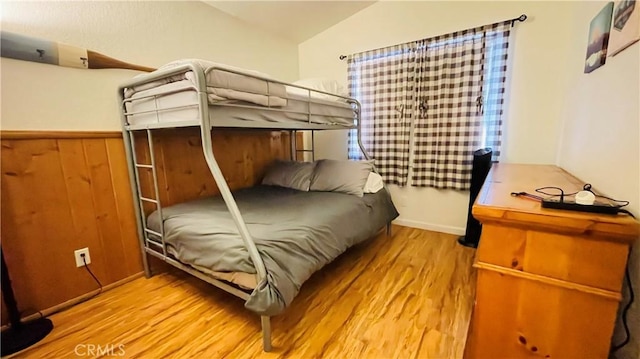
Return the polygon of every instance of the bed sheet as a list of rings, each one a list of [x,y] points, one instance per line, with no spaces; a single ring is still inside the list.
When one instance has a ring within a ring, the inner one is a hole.
[[[365,194],[362,198],[348,194],[329,192],[306,192],[273,186],[261,186],[235,191],[234,197],[266,267],[267,279],[257,284],[244,306],[260,315],[275,315],[282,312],[292,301],[305,281],[314,273],[352,246],[376,235],[379,230],[399,216],[386,189],[373,194]],[[232,272],[255,273],[254,267],[233,220],[221,197],[210,197],[163,208],[165,240],[172,254],[183,263],[216,272]],[[149,216],[148,224],[151,229],[159,231],[159,215],[155,212]]]

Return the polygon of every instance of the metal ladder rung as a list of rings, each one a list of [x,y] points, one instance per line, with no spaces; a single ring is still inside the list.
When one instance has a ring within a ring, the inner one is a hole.
[[[158,204],[158,201],[154,199],[149,198],[141,196],[140,195],[140,200],[153,203]]]
[[[147,247],[155,246],[156,247],[162,248],[162,243],[147,239],[146,240]]]
[[[151,165],[146,164],[142,164],[134,163],[135,167],[140,168],[144,168],[153,169],[153,166]]]
[[[145,228],[144,231],[151,234],[161,237],[162,237],[162,234],[147,228]]]

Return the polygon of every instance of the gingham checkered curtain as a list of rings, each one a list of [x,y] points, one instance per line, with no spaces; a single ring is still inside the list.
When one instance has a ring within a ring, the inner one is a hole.
[[[493,149],[493,160],[497,161],[500,154],[502,120],[505,86],[508,43],[511,21],[494,24],[419,41],[416,47],[416,74],[414,135],[412,173],[412,186],[425,186],[446,189],[464,190],[469,189],[474,149],[489,147]]]
[[[362,107],[361,122],[361,134],[364,147],[374,160],[377,169],[385,182],[405,186],[408,178],[409,147],[411,119],[413,115],[413,106],[415,63],[414,44],[404,44],[352,55],[348,60],[348,74],[350,95],[361,102]],[[357,142],[356,131],[351,130],[348,139],[350,159],[363,159]]]

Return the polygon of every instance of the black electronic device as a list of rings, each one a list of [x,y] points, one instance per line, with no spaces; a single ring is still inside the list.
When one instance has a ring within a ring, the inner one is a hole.
[[[607,214],[614,215],[625,211],[621,208],[628,205],[629,201],[620,201],[604,196],[595,194],[592,190],[591,184],[586,183],[581,191],[566,194],[561,188],[553,186],[549,186],[536,189],[536,192],[551,196],[547,198],[535,196],[534,197],[540,198],[541,206],[543,208],[566,210],[592,213]],[[545,191],[553,190],[560,194],[552,194]]]
[[[476,248],[479,242],[481,233],[481,223],[472,216],[472,207],[490,170],[492,162],[492,148],[485,148],[474,151],[473,156],[472,174],[471,179],[470,192],[470,196],[468,208],[467,224],[466,226],[465,235],[459,238],[458,242],[464,246]]]
[[[584,212],[607,214],[616,214],[620,211],[620,206],[606,203],[582,204],[576,203],[575,201],[571,200],[556,198],[551,198],[547,199],[542,199],[541,203],[543,208],[557,209]]]

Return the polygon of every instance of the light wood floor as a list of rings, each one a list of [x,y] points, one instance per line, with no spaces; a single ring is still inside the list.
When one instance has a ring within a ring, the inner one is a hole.
[[[121,354],[117,345],[124,344],[124,357],[158,358],[162,357],[235,358],[269,357],[384,358],[462,358],[475,288],[475,277],[471,268],[474,250],[458,246],[455,236],[396,226],[392,238],[381,235],[363,245],[353,248],[316,274],[306,283],[290,308],[282,315],[272,318],[274,351],[270,353],[262,353],[259,317],[244,309],[242,300],[178,271],[165,271],[149,279],[141,278],[114,289],[64,312],[53,315],[54,331],[41,343],[21,353],[16,357],[71,357],[77,344],[114,345],[114,354]],[[79,346],[78,351],[85,355],[87,346]]]

